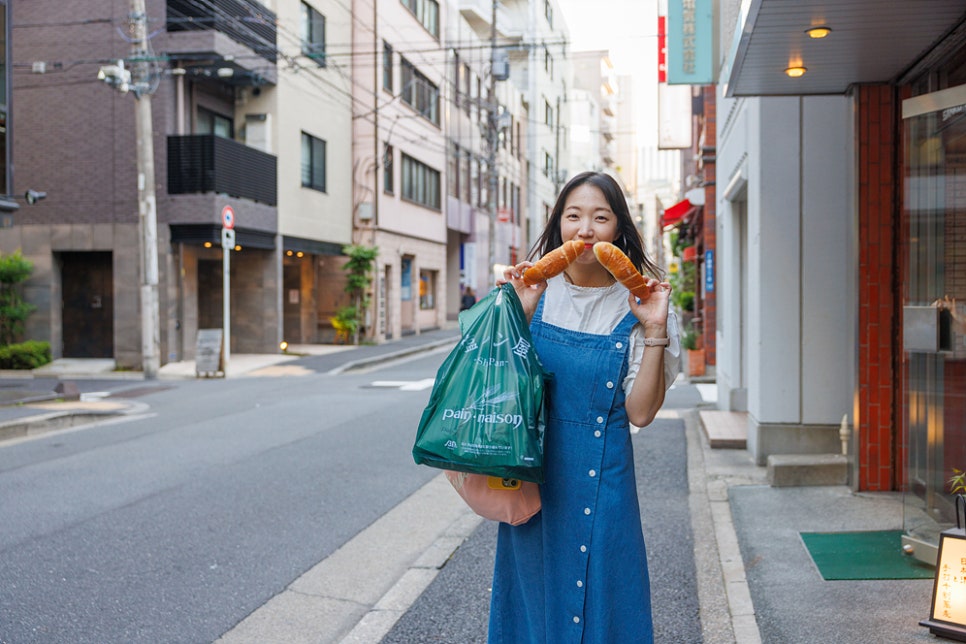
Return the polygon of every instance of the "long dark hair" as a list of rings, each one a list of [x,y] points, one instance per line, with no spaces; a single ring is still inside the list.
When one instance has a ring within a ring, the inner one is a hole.
[[[624,194],[615,179],[604,173],[588,171],[579,174],[570,179],[560,192],[545,228],[531,249],[527,259],[533,261],[550,251],[562,245],[560,226],[566,200],[577,187],[588,183],[600,189],[617,219],[618,229],[614,244],[625,253],[639,271],[659,279],[662,277],[662,272],[646,253],[640,233],[631,216]]]

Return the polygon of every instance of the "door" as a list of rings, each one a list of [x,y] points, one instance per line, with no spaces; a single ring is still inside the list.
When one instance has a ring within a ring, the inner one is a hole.
[[[114,354],[113,333],[113,279],[112,252],[66,252],[59,255],[62,291],[62,318],[63,356],[73,358],[112,358]]]
[[[906,270],[903,285],[903,385],[906,440],[906,485],[904,527],[913,536],[936,544],[939,530],[952,525],[955,513],[947,482],[955,469],[966,470],[966,284],[966,164],[966,85],[906,100],[903,105],[905,162]]]

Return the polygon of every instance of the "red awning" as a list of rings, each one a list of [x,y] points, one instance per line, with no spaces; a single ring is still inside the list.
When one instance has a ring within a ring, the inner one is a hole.
[[[661,218],[661,223],[662,227],[674,225],[680,221],[696,207],[687,199],[686,199],[666,209]]]

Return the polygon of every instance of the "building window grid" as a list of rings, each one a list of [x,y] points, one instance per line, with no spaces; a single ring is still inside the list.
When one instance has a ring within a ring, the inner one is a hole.
[[[303,1],[301,7],[301,26],[302,54],[311,59],[321,67],[326,67],[326,48],[325,31],[326,21],[325,16]]]
[[[401,159],[401,169],[402,197],[407,200],[436,210],[441,210],[440,177],[440,172],[413,158],[403,153]]]
[[[383,40],[383,58],[382,63],[383,77],[382,84],[384,89],[393,92],[393,47],[388,43]]]
[[[301,186],[326,192],[326,142],[303,132],[301,139],[301,152],[302,156],[301,165]]]
[[[437,126],[439,125],[439,88],[433,83],[412,64],[406,58],[401,58],[401,80],[402,86],[400,94],[403,101]]]
[[[452,151],[449,157],[447,183],[447,192],[448,196],[458,200],[460,196],[460,187],[461,177],[460,166],[462,158],[462,152],[460,146],[454,143],[452,146]]]
[[[435,38],[439,39],[439,4],[434,0],[401,0],[401,4],[407,8],[427,31],[429,31]]]
[[[384,144],[383,173],[384,192],[390,194],[394,194],[394,147],[388,144]]]

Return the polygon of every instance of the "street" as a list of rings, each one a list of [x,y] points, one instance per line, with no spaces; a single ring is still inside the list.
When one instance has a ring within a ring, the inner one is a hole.
[[[35,440],[0,447],[0,641],[7,643],[38,642],[211,642],[437,474],[413,464],[410,454],[416,423],[430,391],[368,386],[376,377],[413,380],[432,378],[441,358],[436,354],[381,373],[177,382],[170,388],[138,398],[150,407],[150,414],[132,420],[51,434]]]

